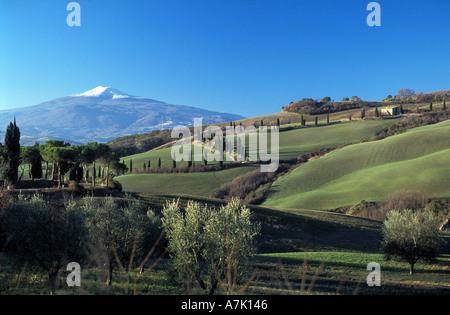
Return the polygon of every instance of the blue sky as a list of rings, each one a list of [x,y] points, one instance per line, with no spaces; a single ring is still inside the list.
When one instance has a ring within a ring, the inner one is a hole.
[[[418,92],[450,89],[450,0],[393,0],[377,1],[381,7],[381,27],[369,27],[366,22],[368,0],[108,0],[78,0],[81,7],[81,27],[69,27],[66,23],[68,0],[39,1],[11,0],[0,0],[0,109],[33,105],[62,96],[81,93],[100,85],[111,86],[129,94],[151,98],[167,102],[244,115],[248,117],[279,112],[282,106],[305,97],[318,98],[328,96],[335,100],[356,95],[366,100],[380,100],[402,88],[411,88]]]

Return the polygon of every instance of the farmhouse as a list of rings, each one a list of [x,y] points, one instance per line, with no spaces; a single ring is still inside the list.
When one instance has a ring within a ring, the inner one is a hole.
[[[381,115],[384,116],[394,116],[399,115],[401,114],[400,107],[396,106],[397,107],[388,106],[390,107],[382,108],[381,111]]]

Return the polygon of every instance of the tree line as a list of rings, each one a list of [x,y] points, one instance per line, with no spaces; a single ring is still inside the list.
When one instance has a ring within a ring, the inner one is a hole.
[[[25,171],[25,166],[28,166],[28,172],[29,178],[33,181],[40,178],[55,181],[61,186],[65,175],[69,172],[69,179],[78,182],[91,180],[94,187],[97,176],[106,179],[106,185],[108,185],[112,177],[127,170],[127,166],[119,161],[119,154],[113,150],[107,145],[102,143],[92,142],[86,144],[74,145],[61,140],[49,140],[44,144],[35,143],[33,146],[20,146],[20,130],[15,120],[8,125],[5,135],[4,145],[0,143],[0,171],[5,182],[13,184],[20,181]],[[46,166],[44,172],[42,166],[43,162]],[[96,163],[100,163],[98,173]],[[91,174],[88,173],[91,168]],[[21,171],[19,175],[19,168]]]

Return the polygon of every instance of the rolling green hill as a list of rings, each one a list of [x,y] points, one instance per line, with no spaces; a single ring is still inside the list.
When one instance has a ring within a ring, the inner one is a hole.
[[[124,191],[140,193],[163,194],[183,194],[201,196],[208,196],[220,188],[223,183],[231,181],[236,177],[259,168],[259,165],[242,165],[242,166],[216,171],[192,173],[156,174],[133,174],[121,176],[114,178],[121,183]]]
[[[398,121],[398,118],[388,120],[360,121],[347,122],[325,126],[294,129],[280,132],[280,159],[295,158],[302,154],[326,148],[360,142],[362,138],[367,139]],[[203,196],[211,194],[220,187],[220,185],[259,167],[257,164],[251,167],[241,167],[219,171],[214,173],[165,174],[132,174],[116,177],[126,191],[156,193],[160,194],[171,193],[190,194]],[[171,145],[150,151],[120,158],[129,167],[131,159],[132,161],[133,172],[143,170],[143,165],[150,163],[152,168],[156,168],[160,157],[161,165],[167,167],[172,168]],[[183,161],[177,163],[177,167],[186,166],[187,162]],[[270,136],[268,145],[270,149]]]
[[[406,190],[415,190],[420,191],[432,197],[450,197],[450,121],[445,121],[437,124],[421,127],[379,141],[356,144],[335,151],[319,159],[312,160],[289,174],[276,181],[272,187],[270,196],[263,205],[267,206],[291,208],[328,209],[358,203],[362,200],[371,201],[380,201],[386,199],[392,192]]]

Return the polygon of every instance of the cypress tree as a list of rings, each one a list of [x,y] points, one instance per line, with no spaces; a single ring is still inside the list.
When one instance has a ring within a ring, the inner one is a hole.
[[[379,117],[379,115],[378,108],[375,108],[375,117]]]
[[[280,121],[278,117],[277,119],[277,125],[279,128],[280,125]]]
[[[14,182],[18,180],[18,168],[20,164],[20,151],[21,153],[20,144],[20,130],[16,124],[16,120],[14,118],[14,122],[10,122],[6,130],[5,137],[4,145],[8,156],[9,165],[6,174],[6,176],[9,180]]]
[[[130,159],[130,164],[129,162],[130,167],[129,165],[130,170],[130,174],[131,174],[133,169],[132,166],[132,159]]]
[[[302,113],[301,118],[301,125],[304,126],[305,126],[305,123],[304,116]]]
[[[316,116],[315,119],[315,126],[318,126],[318,116]]]
[[[434,110],[433,109],[433,104],[434,103],[430,102],[430,111]]]
[[[144,161],[143,166],[143,172],[146,172],[146,164]]]
[[[365,117],[365,111],[364,107],[361,111],[361,119],[364,119]]]
[[[161,159],[159,156],[158,165],[159,169],[161,166]]]
[[[327,113],[327,124],[331,123],[330,122],[329,117],[329,113]]]

